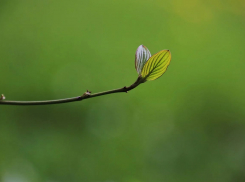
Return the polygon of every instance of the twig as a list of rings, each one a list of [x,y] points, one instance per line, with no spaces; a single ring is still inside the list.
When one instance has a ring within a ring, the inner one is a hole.
[[[18,101],[4,100],[0,100],[0,105],[43,105],[58,104],[71,102],[82,101],[82,100],[91,98],[104,95],[115,93],[124,92],[128,93],[127,92],[133,89],[143,82],[145,81],[139,76],[135,83],[134,82],[131,86],[127,87],[126,86],[122,88],[106,91],[98,93],[92,94],[91,93],[91,92],[87,90],[87,92],[86,92],[81,96],[70,98],[56,100],[38,101]]]

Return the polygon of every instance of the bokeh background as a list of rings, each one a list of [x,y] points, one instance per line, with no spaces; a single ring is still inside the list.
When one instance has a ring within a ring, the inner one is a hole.
[[[136,80],[137,73],[134,67],[135,50],[143,43],[153,54],[163,49],[171,49],[172,61],[166,73],[158,80],[144,83],[127,94],[123,93],[104,96],[73,103],[43,106],[10,106],[0,105],[0,182],[177,182],[245,182],[245,176],[245,50],[245,0],[122,0],[69,0],[40,1],[22,0],[0,0],[0,92],[4,94],[8,100],[42,100],[66,98],[82,95],[89,88],[93,93],[128,86]]]

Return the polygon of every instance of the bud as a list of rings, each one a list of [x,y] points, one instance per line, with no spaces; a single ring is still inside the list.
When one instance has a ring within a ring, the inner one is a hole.
[[[140,75],[143,68],[143,67],[147,61],[151,56],[151,54],[149,50],[144,45],[140,45],[137,49],[135,56],[135,66],[136,70],[138,73]]]
[[[5,98],[6,97],[2,94],[0,98],[0,100],[4,100]]]

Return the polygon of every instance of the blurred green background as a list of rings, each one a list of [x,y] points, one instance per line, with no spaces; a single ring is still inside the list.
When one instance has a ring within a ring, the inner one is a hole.
[[[167,71],[160,79],[143,84],[126,94],[122,93],[104,96],[75,103],[43,106],[10,106],[0,105],[0,182],[169,182],[245,182],[245,176],[245,58],[245,0],[178,0],[173,1],[155,0],[100,0],[88,1],[82,0],[60,1],[0,0],[0,94],[4,93],[8,100],[42,100],[66,98],[82,95],[89,88],[93,93],[128,86],[136,80],[137,73],[134,67],[135,51],[140,44],[146,45],[153,54],[163,49],[171,49],[172,61]]]

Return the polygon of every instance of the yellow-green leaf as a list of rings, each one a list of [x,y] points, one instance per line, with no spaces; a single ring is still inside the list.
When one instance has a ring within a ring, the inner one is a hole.
[[[151,57],[149,59],[145,64],[143,68],[141,73],[141,77],[146,81],[150,80],[154,80],[160,77],[165,72],[167,68],[170,63],[171,59],[171,54],[169,50],[163,50],[155,54]]]

